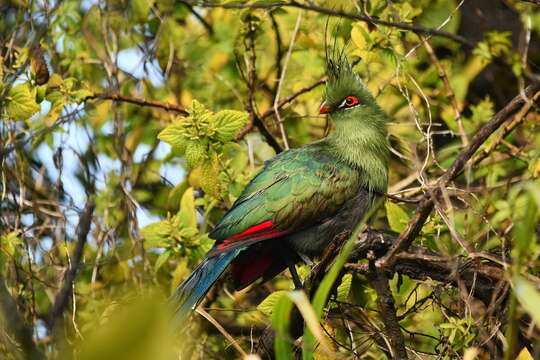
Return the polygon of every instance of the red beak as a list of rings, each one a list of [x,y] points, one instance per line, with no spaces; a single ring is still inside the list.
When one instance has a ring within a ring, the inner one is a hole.
[[[326,114],[331,112],[331,110],[329,106],[327,106],[325,102],[323,102],[320,107],[319,112],[321,114]]]

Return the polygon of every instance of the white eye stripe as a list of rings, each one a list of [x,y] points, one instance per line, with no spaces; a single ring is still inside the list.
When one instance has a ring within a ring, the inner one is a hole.
[[[347,99],[344,99],[340,105],[339,104],[338,108],[344,108],[348,109],[356,107],[360,105],[360,103],[357,103],[351,106],[348,106],[347,103]]]

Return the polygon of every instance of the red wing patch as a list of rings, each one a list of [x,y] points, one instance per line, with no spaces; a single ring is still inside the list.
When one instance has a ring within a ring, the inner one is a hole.
[[[287,233],[287,230],[280,230],[273,228],[275,226],[271,220],[268,220],[251,227],[222,241],[217,247],[218,250],[221,251],[225,250],[232,245],[236,243],[246,241],[251,242],[255,242],[261,240],[278,237]]]
[[[255,234],[272,227],[273,226],[273,222],[271,220],[267,220],[267,221],[260,223],[249,228],[245,230],[226,239],[225,240],[225,241],[229,241],[231,242],[245,239],[251,235],[255,235]]]

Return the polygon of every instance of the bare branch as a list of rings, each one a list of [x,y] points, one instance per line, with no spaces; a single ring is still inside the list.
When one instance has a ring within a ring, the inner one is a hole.
[[[434,206],[433,197],[438,197],[441,193],[441,189],[445,188],[450,181],[460,174],[466,164],[480,147],[489,137],[494,132],[505,123],[523,106],[532,100],[530,100],[540,89],[540,84],[531,84],[524,91],[513,99],[487,122],[474,136],[467,147],[462,150],[448,170],[440,177],[436,183],[432,192],[427,192],[423,197],[414,216],[410,221],[406,229],[402,232],[397,240],[388,253],[382,258],[377,261],[377,267],[391,267],[394,263],[399,252],[407,250],[411,244],[418,235]]]
[[[324,84],[326,80],[326,77],[322,77],[322,78],[313,83],[303,88],[283,99],[278,103],[278,109],[282,108],[290,103],[300,96],[311,91],[319,86]],[[244,138],[247,134],[253,130],[254,124],[250,122],[245,128],[241,130],[237,137],[237,140]],[[269,117],[274,114],[274,108],[270,108],[261,115],[259,119],[264,119]],[[272,145],[274,148],[275,150],[275,145]],[[265,128],[266,132],[268,130]],[[269,138],[265,137],[267,140]]]
[[[68,304],[69,298],[72,293],[73,282],[80,268],[84,247],[87,241],[87,237],[91,226],[93,212],[95,207],[94,201],[89,200],[79,218],[79,223],[77,227],[77,241],[75,250],[71,260],[71,266],[66,273],[61,289],[57,294],[53,305],[49,313],[48,320],[49,329],[53,329],[56,322],[62,315]]]
[[[384,324],[384,333],[388,338],[391,357],[395,359],[407,359],[407,355],[404,340],[396,314],[395,302],[388,284],[388,279],[383,271],[375,266],[375,256],[373,251],[368,252],[369,266],[369,271],[367,275],[368,280],[377,294],[377,303],[380,313],[380,317]]]
[[[141,106],[152,107],[159,108],[168,111],[177,113],[181,115],[186,116],[190,114],[182,107],[178,105],[170,103],[162,102],[154,100],[147,100],[147,99],[129,96],[113,93],[97,93],[92,95],[85,98],[84,101],[93,100],[110,100],[129,103]]]
[[[432,279],[445,284],[449,284],[457,287],[461,281],[469,289],[473,289],[473,295],[487,305],[491,303],[497,284],[508,281],[505,278],[505,268],[500,261],[491,263],[473,261],[469,258],[458,256],[452,257],[442,256],[423,246],[411,246],[408,252],[403,252],[397,255],[397,260],[393,266],[385,270],[389,276],[395,273],[406,275],[415,280],[423,280]],[[360,235],[353,251],[349,257],[349,262],[345,269],[366,274],[370,271],[364,264],[354,263],[367,257],[370,250],[379,257],[383,256],[386,252],[397,240],[396,236],[372,230],[368,230]]]
[[[197,12],[189,2],[180,0],[180,3],[185,5],[195,17],[199,20],[206,30],[210,36],[214,36],[214,31],[212,25],[210,25],[202,15]]]
[[[32,328],[26,325],[24,320],[18,310],[15,302],[5,285],[5,280],[0,273],[0,307],[3,326],[10,332],[21,347],[27,359],[36,360],[46,359],[44,355],[34,342],[32,334]]]
[[[436,29],[423,27],[418,25],[389,21],[371,17],[371,16],[359,14],[352,14],[348,12],[340,10],[327,8],[316,5],[312,3],[302,3],[295,1],[278,1],[274,2],[236,3],[221,3],[192,2],[193,5],[210,8],[219,7],[229,9],[269,9],[279,7],[286,7],[297,8],[326,15],[338,17],[365,22],[370,24],[374,24],[392,27],[403,30],[407,30],[419,34],[442,37],[447,38],[472,48],[476,45],[469,40],[459,35]]]

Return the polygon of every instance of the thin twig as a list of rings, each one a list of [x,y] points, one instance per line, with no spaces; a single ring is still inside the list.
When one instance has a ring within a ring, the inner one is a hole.
[[[390,267],[396,259],[398,253],[407,249],[418,235],[434,206],[432,196],[436,196],[440,195],[441,188],[445,188],[450,181],[461,173],[469,159],[471,158],[482,144],[517,111],[524,105],[528,103],[533,96],[540,90],[540,84],[532,84],[525,89],[522,94],[518,95],[496,114],[476,133],[467,147],[462,150],[448,170],[437,180],[432,195],[428,191],[423,197],[418,207],[415,215],[410,221],[407,227],[400,235],[398,239],[387,254],[376,262],[378,267]]]
[[[206,21],[206,19],[194,9],[193,5],[186,1],[179,0],[180,3],[185,5],[195,17],[199,20],[210,36],[214,36],[214,31],[212,25]]]
[[[275,62],[276,73],[279,77],[282,72],[282,65],[281,63],[283,55],[282,42],[281,35],[278,22],[277,21],[274,13],[270,11],[270,17],[275,36],[276,49]],[[274,97],[279,85],[279,81],[274,88]]]
[[[278,107],[280,109],[293,101],[300,96],[311,91],[319,86],[324,84],[326,80],[326,77],[323,77],[312,84],[311,84],[299,90],[285,98],[279,102]],[[254,125],[251,121],[238,134],[236,139],[239,140],[245,137],[249,133],[254,129]],[[270,108],[261,115],[259,119],[265,119],[274,114],[274,109]],[[268,139],[265,135],[265,137],[268,142]]]
[[[533,97],[531,101],[527,102],[519,112],[514,116],[513,120],[505,125],[497,136],[497,138],[492,142],[487,147],[483,149],[472,159],[473,166],[479,163],[491,154],[500,143],[504,141],[504,138],[510,134],[514,129],[525,121],[528,111],[533,107],[535,102],[540,98],[540,92]]]
[[[242,356],[242,358],[246,358],[247,357],[247,353],[243,350],[236,340],[229,334],[221,324],[217,321],[207,312],[203,309],[203,308],[199,307],[195,311],[202,316],[212,324],[233,346]]]
[[[274,99],[273,107],[281,134],[285,149],[289,149],[289,146],[283,122],[280,116],[278,107],[279,105],[279,98],[289,62],[291,57],[292,51],[296,38],[302,18],[302,12],[300,12],[297,17],[294,30],[291,36],[289,46],[281,74],[279,80],[275,98]]]
[[[432,47],[427,40],[428,39],[423,39],[423,44],[432,62],[437,69],[439,78],[442,80],[444,85],[452,107],[460,136],[464,147],[468,145],[468,139],[464,128],[462,119],[461,114],[461,110],[458,105],[455,94],[450,84],[448,77],[444,68],[440,62]]]

